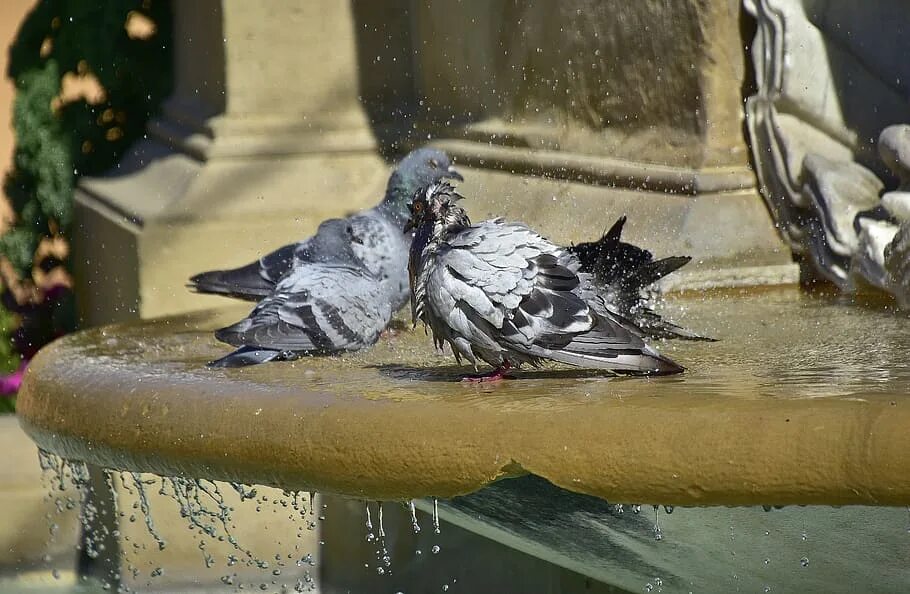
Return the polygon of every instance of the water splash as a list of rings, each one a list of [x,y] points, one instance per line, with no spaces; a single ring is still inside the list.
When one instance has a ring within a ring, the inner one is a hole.
[[[136,495],[138,499],[139,508],[145,523],[148,532],[156,542],[159,550],[164,550],[166,546],[166,542],[155,527],[147,492],[144,486],[150,486],[154,485],[156,481],[152,479],[143,479],[139,473],[132,473],[120,472],[121,482],[125,489],[128,489],[128,478],[132,478],[132,483],[136,490]],[[112,492],[116,493],[116,491],[111,484]]]
[[[311,592],[317,589],[309,568],[305,569],[303,576],[292,576],[290,583],[281,583],[282,569],[286,564],[281,555],[277,554],[273,563],[257,557],[237,540],[231,515],[234,510],[225,498],[227,491],[235,491],[241,503],[253,501],[259,510],[265,504],[294,511],[287,516],[291,521],[303,521],[307,528],[316,528],[312,518],[315,513],[315,493],[284,491],[282,497],[269,497],[258,493],[256,488],[236,483],[218,483],[209,480],[178,477],[157,477],[130,472],[104,471],[103,481],[92,477],[87,466],[81,462],[67,460],[39,450],[39,463],[48,492],[47,497],[58,514],[79,508],[83,535],[79,547],[87,558],[94,559],[103,556],[108,541],[130,542],[130,536],[120,534],[115,522],[108,521],[106,508],[102,511],[93,499],[92,490],[106,484],[112,503],[111,518],[140,522],[157,545],[158,550],[166,549],[167,543],[155,522],[151,495],[155,492],[176,502],[180,515],[200,540],[197,544],[206,567],[214,567],[218,561],[206,544],[212,540],[228,543],[237,554],[227,556],[227,567],[242,563],[249,567],[269,571],[273,579],[261,584],[239,582],[236,572],[222,576],[221,581],[227,585],[285,592]],[[154,579],[164,574],[164,569],[155,565],[143,552],[145,545],[135,541],[123,551],[122,570],[114,572],[100,585],[107,591],[131,592],[126,584],[119,583],[124,575],[140,581],[142,575]],[[315,567],[313,555],[286,554],[297,567]],[[52,512],[47,513],[51,542],[60,528]],[[130,557],[130,553],[148,561],[150,568],[144,573]],[[74,498],[66,493],[74,488],[80,495]],[[389,558],[383,545],[382,558]],[[309,506],[303,501],[309,496]]]

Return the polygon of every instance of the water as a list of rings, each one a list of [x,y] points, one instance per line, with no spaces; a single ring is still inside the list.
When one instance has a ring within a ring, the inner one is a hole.
[[[143,591],[147,588],[174,588],[173,581],[160,582],[172,573],[186,572],[185,565],[191,568],[191,575],[200,575],[207,569],[217,572],[230,571],[219,578],[224,585],[284,592],[314,592],[318,584],[311,573],[317,565],[312,551],[301,552],[301,545],[312,545],[310,512],[313,500],[303,493],[181,477],[164,477],[128,472],[106,472],[107,483],[114,495],[114,523],[97,521],[98,509],[87,496],[92,487],[86,464],[64,460],[41,450],[39,458],[52,494],[77,489],[81,500],[60,499],[59,509],[79,507],[84,533],[82,545],[86,557],[95,560],[105,556],[104,544],[111,535],[120,540],[124,573],[118,572],[102,577],[97,585],[101,591]],[[293,533],[287,526],[296,526],[296,538],[272,543],[280,552],[262,554],[261,538],[249,539],[251,531],[269,530],[268,513],[281,512],[278,521],[285,526],[284,534]],[[190,542],[197,549],[195,560],[173,562],[183,555]],[[172,521],[176,515],[192,533],[190,541],[178,533],[180,526]],[[248,540],[257,541],[257,553],[247,546]],[[247,520],[249,525],[237,525],[238,518]],[[251,510],[257,520],[249,523]],[[155,518],[166,518],[163,526]],[[52,539],[56,529],[51,525],[50,533]],[[138,532],[131,526],[142,526]],[[171,551],[174,542],[178,550]]]
[[[408,582],[398,577],[401,567],[412,573],[421,553],[402,553],[402,544],[424,536],[429,559],[442,561],[440,568],[425,568],[440,581],[434,588],[470,587],[478,560],[465,553],[465,541],[456,528],[442,530],[443,519],[488,541],[502,541],[507,548],[527,551],[543,562],[635,591],[676,592],[695,587],[699,592],[722,592],[734,587],[773,591],[847,591],[861,584],[868,592],[885,591],[898,580],[910,577],[910,570],[899,560],[910,553],[910,539],[906,534],[907,509],[784,507],[768,513],[760,508],[680,508],[649,506],[651,513],[623,514],[624,509],[640,509],[640,505],[620,505],[563,491],[537,478],[506,480],[470,496],[444,501],[433,499],[418,503],[362,503],[362,528],[376,537],[366,539],[366,566],[378,579],[376,592],[393,591]],[[307,497],[297,492],[278,493],[267,489],[209,481],[118,473],[120,521],[144,527],[158,551],[167,549],[174,523],[162,527],[155,517],[176,512],[194,532],[201,556],[196,562],[199,570],[229,571],[218,579],[228,588],[244,587],[258,591],[314,592],[318,583],[311,572],[316,566],[313,555],[282,552],[257,557],[235,537],[234,508],[226,503],[226,492],[237,495],[235,502],[255,507],[254,520],[276,509],[286,512],[286,520],[305,523],[310,513]],[[140,571],[147,549],[126,552],[128,572],[120,591],[144,591],[173,571],[157,564]],[[88,480],[84,465],[41,455],[53,492],[74,483],[83,491]],[[412,529],[423,512],[440,529],[421,534]],[[209,552],[209,547],[230,543],[234,553]],[[261,581],[237,573],[239,567],[253,568]],[[446,557],[448,548],[459,551],[454,566]],[[345,541],[353,535],[333,532],[331,537]],[[134,511],[150,514],[148,520],[132,516]],[[95,511],[86,509],[87,526]],[[819,537],[810,540],[807,525]],[[457,539],[448,538],[453,529]]]

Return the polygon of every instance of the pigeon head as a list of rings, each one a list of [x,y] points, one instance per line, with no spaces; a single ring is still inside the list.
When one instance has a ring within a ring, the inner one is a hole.
[[[447,182],[441,181],[427,186],[418,190],[409,205],[410,217],[405,226],[405,233],[420,228],[446,229],[453,226],[465,226],[470,225],[470,221],[464,209],[456,203],[464,197],[455,191],[454,187]]]
[[[441,150],[430,148],[420,148],[409,153],[400,163],[389,179],[384,203],[392,207],[396,214],[404,218],[407,214],[408,202],[418,190],[446,179],[464,180],[462,176],[456,171],[449,156]]]
[[[314,237],[307,251],[311,260],[317,262],[337,262],[344,261],[351,262],[359,260],[353,249],[353,244],[358,244],[363,242],[354,232],[348,221],[341,219],[330,219],[325,221],[320,225],[318,233]]]

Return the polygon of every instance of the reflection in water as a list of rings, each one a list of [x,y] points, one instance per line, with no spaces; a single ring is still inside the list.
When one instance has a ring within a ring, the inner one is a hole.
[[[608,394],[612,397],[679,394],[747,398],[865,397],[871,394],[904,394],[910,392],[910,318],[882,307],[854,306],[840,299],[808,296],[791,287],[753,291],[689,294],[668,298],[662,308],[670,317],[721,341],[716,343],[661,341],[656,346],[687,367],[685,375],[650,379],[612,377],[601,372],[558,366],[518,371],[518,379],[491,385],[461,385],[457,380],[471,368],[452,365],[449,356],[435,353],[431,341],[422,331],[404,332],[383,341],[369,351],[336,357],[313,358],[243,370],[212,371],[204,368],[204,362],[224,350],[216,341],[194,331],[200,321],[174,317],[169,323],[144,325],[142,332],[94,332],[82,342],[87,355],[101,356],[107,364],[116,366],[133,361],[156,364],[148,373],[176,373],[175,381],[204,380],[221,373],[237,380],[332,392],[357,393],[376,398],[435,399],[508,402],[537,400],[559,406]],[[219,318],[202,323],[205,327],[217,325]]]
[[[767,512],[758,507],[675,508],[674,513],[660,515],[663,539],[654,539],[654,518],[648,505],[639,514],[629,513],[630,506],[611,505],[600,499],[564,491],[539,478],[530,476],[501,481],[479,492],[447,502],[442,512],[448,521],[558,565],[633,592],[649,591],[719,593],[737,592],[835,593],[904,591],[910,580],[910,535],[905,531],[906,511],[901,508],[794,506]]]

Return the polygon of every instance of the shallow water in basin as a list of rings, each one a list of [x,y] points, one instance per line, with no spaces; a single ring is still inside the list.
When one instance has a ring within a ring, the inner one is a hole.
[[[228,351],[229,347],[193,333],[182,334],[179,327],[187,323],[179,318],[126,337],[109,335],[86,350],[117,351],[118,359],[111,364],[137,362],[158,364],[161,371],[176,370],[201,378],[224,376],[276,385],[292,383],[299,388],[360,393],[371,397],[418,398],[495,402],[520,400],[524,405],[561,407],[593,396],[619,398],[636,395],[670,396],[677,394],[747,398],[865,397],[910,393],[910,318],[878,306],[865,307],[830,298],[811,296],[790,287],[748,292],[731,291],[667,298],[661,309],[670,319],[715,339],[719,342],[654,341],[658,348],[688,369],[683,375],[657,378],[615,377],[603,372],[552,365],[540,369],[526,368],[514,373],[515,379],[492,384],[466,385],[457,381],[472,368],[456,365],[449,352],[437,353],[421,328],[384,338],[370,351],[336,357],[317,357],[236,370],[209,370],[203,363]],[[243,310],[232,309],[206,321],[203,326],[214,326],[242,315]],[[592,387],[602,386],[609,381],[609,390],[592,393]],[[186,352],[186,358],[175,360],[174,353]]]

